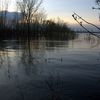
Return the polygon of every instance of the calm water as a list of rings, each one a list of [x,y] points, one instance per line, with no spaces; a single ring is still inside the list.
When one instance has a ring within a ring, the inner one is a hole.
[[[80,34],[76,39],[67,41],[54,41],[46,40],[43,37],[37,40],[31,40],[30,42],[30,46],[29,46],[27,41],[15,40],[6,40],[0,41],[0,100],[100,100],[100,39],[96,38],[97,37],[90,36],[87,34]]]

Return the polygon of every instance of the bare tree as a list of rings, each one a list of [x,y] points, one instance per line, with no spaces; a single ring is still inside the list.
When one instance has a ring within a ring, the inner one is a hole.
[[[96,2],[99,6],[100,4],[100,0],[96,0]]]
[[[38,11],[40,6],[41,6],[42,2],[42,0],[17,0],[17,5],[21,14],[22,18],[22,22],[24,25],[27,24],[28,35],[27,33],[28,37],[27,35],[28,39],[29,53],[30,55],[30,27],[31,29],[30,25],[32,21],[34,16],[35,16]]]
[[[0,10],[1,14],[0,17],[2,21],[2,27],[5,29],[6,24],[7,20],[7,13],[10,1],[11,0],[1,0],[0,3]]]
[[[28,31],[29,34],[30,32],[30,24],[34,16],[37,12],[38,11],[41,4],[42,4],[42,0],[20,0],[22,1],[18,0],[17,1],[17,5],[19,9],[19,10],[21,13],[22,17],[22,21],[23,23],[27,23],[28,27],[27,25]]]
[[[46,14],[45,10],[43,9],[41,9],[41,10],[37,12],[34,16],[33,21],[34,19],[37,23],[37,20],[40,24],[41,23],[45,20],[46,20],[47,15]]]

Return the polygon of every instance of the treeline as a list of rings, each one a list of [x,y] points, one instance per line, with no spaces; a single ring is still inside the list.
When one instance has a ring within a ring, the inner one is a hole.
[[[68,27],[63,21],[59,20],[57,22],[53,20],[46,20],[46,15],[43,9],[41,11],[40,7],[42,3],[42,0],[17,0],[16,3],[16,12],[14,12],[13,17],[12,19],[8,18],[9,16],[8,7],[9,3],[5,0],[7,2],[5,3],[4,4],[4,8],[3,6],[1,7],[0,8],[2,8],[0,12],[0,37],[13,37],[11,38],[16,37],[25,37],[23,38],[27,37],[30,38],[28,37],[39,36],[43,36],[47,38],[48,39],[56,39],[61,38],[63,39],[74,38],[75,35],[73,31],[69,28]]]
[[[5,20],[0,17],[0,37],[8,37],[6,38],[11,37],[25,37],[23,38],[27,37],[28,33],[31,36],[44,36],[48,39],[56,39],[61,38],[63,39],[74,38],[75,34],[74,31],[73,31],[69,28],[68,27],[66,24],[67,23],[52,21],[54,20],[42,20],[41,22],[37,20],[30,24],[30,29],[28,29],[28,24],[26,23],[20,23],[20,21],[18,22],[14,19],[12,20],[8,23],[3,23],[6,22],[2,20]]]

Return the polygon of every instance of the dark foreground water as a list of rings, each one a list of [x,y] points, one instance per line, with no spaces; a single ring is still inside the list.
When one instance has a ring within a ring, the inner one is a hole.
[[[27,41],[23,40],[24,41],[18,40],[6,40],[0,41],[0,100],[100,100],[100,39],[93,37],[90,38],[88,34],[84,34],[82,35],[78,35],[80,36],[76,39],[68,41],[48,41],[43,38],[43,37],[38,40],[31,40],[30,42],[30,46],[29,46]]]

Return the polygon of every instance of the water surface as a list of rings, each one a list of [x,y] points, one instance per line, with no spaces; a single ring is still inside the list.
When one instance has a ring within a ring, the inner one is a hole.
[[[73,40],[65,41],[61,41],[47,40],[46,41],[44,37],[37,39],[31,40],[30,43],[25,40],[4,40],[0,41],[0,99],[3,100],[100,100],[100,39],[97,38],[88,34],[80,34],[78,37]]]

